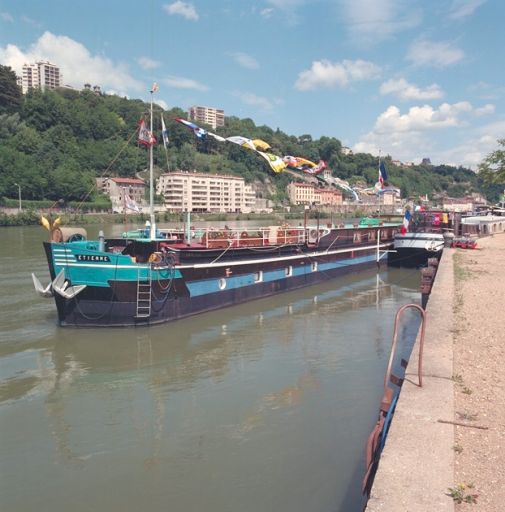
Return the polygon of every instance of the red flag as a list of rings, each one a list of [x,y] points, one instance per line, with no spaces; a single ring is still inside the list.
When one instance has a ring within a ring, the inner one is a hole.
[[[138,143],[144,145],[149,146],[153,145],[156,141],[155,137],[152,134],[147,128],[144,120],[142,119],[139,123],[139,128]]]

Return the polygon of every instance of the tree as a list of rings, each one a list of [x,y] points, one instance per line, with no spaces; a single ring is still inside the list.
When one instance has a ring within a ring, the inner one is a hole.
[[[14,113],[19,111],[22,103],[22,95],[20,87],[17,84],[15,72],[8,66],[0,65],[0,114],[5,113]]]
[[[488,155],[483,162],[479,165],[478,176],[483,179],[484,182],[490,184],[505,184],[505,143],[505,139],[499,139],[498,143],[503,149],[498,149]]]

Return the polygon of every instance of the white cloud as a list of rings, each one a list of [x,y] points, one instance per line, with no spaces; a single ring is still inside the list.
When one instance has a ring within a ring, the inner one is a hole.
[[[476,9],[488,1],[486,0],[453,0],[450,10],[450,17],[454,19],[459,19],[467,17],[473,14]]]
[[[391,79],[383,83],[380,88],[380,93],[383,95],[390,94],[394,94],[402,100],[421,100],[421,101],[438,99],[442,98],[444,94],[440,87],[436,84],[432,84],[424,89],[421,89],[417,86],[406,81],[403,77],[399,79]]]
[[[6,12],[0,12],[0,19],[3,21],[12,23],[14,20],[13,16]]]
[[[461,165],[475,169],[480,161],[496,147],[496,140],[501,137],[505,131],[505,121],[494,123],[478,128],[465,122],[464,115],[478,115],[481,110],[491,111],[491,107],[474,108],[469,102],[465,101],[453,104],[444,103],[435,109],[430,106],[412,107],[403,115],[396,106],[391,106],[377,118],[374,128],[360,139],[353,147],[354,152],[369,152],[377,155],[380,148],[383,152],[403,161],[419,162],[423,157],[429,157],[433,163]],[[448,148],[442,148],[444,137],[440,134],[440,130],[449,130],[452,139],[458,141]]]
[[[339,16],[343,15],[348,29],[353,39],[359,42],[363,42],[367,43],[381,41],[390,37],[396,33],[413,28],[422,22],[422,10],[415,7],[412,2],[404,2],[397,0],[340,0],[339,5]]]
[[[251,106],[256,107],[264,111],[272,111],[274,104],[270,100],[264,97],[258,96],[256,94],[247,92],[234,92],[233,95],[237,97],[244,103]]]
[[[377,119],[374,130],[378,133],[422,131],[459,126],[462,122],[459,118],[460,113],[472,111],[472,105],[468,102],[460,102],[453,104],[444,103],[437,109],[427,105],[420,107],[416,106],[409,109],[408,113],[402,115],[399,108],[395,106],[390,106]]]
[[[178,0],[170,4],[164,4],[163,9],[170,15],[180,15],[189,20],[198,21],[199,17],[198,13],[195,8],[192,4]]]
[[[496,100],[502,98],[505,94],[505,88],[503,85],[497,86],[482,81],[477,82],[468,87],[468,90],[477,94],[479,99],[486,100]]]
[[[478,166],[487,156],[498,148],[497,140],[503,137],[503,133],[505,133],[505,121],[498,121],[478,128],[470,137],[466,138],[456,145],[448,149],[440,151],[437,158],[441,162],[457,165],[462,165],[477,170]]]
[[[273,7],[270,8],[266,8],[261,11],[262,17],[269,18],[277,11],[279,11],[283,22],[289,25],[294,26],[299,24],[300,19],[297,13],[297,8],[308,2],[308,0],[266,0],[266,2]]]
[[[428,66],[442,68],[455,64],[464,58],[464,52],[452,43],[443,41],[439,42],[424,40],[418,40],[411,45],[407,54],[407,59],[417,66]]]
[[[158,99],[154,99],[154,103],[158,105],[164,109],[162,110],[168,110],[168,105],[164,100]]]
[[[162,80],[163,83],[171,87],[182,89],[190,89],[195,90],[204,91],[208,90],[208,86],[207,86],[189,78],[173,76],[170,76]]]
[[[482,107],[478,108],[475,109],[474,114],[479,117],[482,116],[493,114],[495,113],[495,105],[491,104],[487,104]]]
[[[294,87],[301,91],[311,90],[321,88],[332,88],[336,86],[345,87],[351,82],[368,80],[372,80],[379,77],[381,71],[379,67],[371,62],[360,60],[353,61],[345,60],[340,63],[331,63],[329,60],[313,61],[311,68],[300,73]]]
[[[86,83],[96,84],[101,86],[103,90],[110,89],[142,91],[145,85],[132,77],[126,64],[116,63],[103,56],[94,56],[80,43],[66,36],[58,36],[46,31],[25,53],[14,45],[8,45],[4,48],[0,47],[0,62],[10,66],[20,75],[23,64],[40,60],[48,60],[59,66],[65,83],[80,89]]]
[[[272,15],[274,11],[274,9],[272,8],[266,8],[260,11],[260,15],[266,19],[269,19]]]
[[[255,69],[259,68],[259,64],[255,58],[245,53],[241,52],[231,52],[227,54],[234,59],[241,67],[249,69]]]
[[[152,59],[148,57],[141,57],[137,59],[138,64],[144,69],[147,70],[158,68],[161,64],[160,62]]]

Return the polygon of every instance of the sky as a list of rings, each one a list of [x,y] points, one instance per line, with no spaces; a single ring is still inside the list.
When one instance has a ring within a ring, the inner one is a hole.
[[[164,109],[201,105],[224,109],[225,115],[252,119],[257,126],[266,125],[294,136],[335,137],[354,151],[391,156],[395,160],[418,163],[426,157],[434,164],[460,165],[474,169],[488,155],[498,148],[497,140],[505,137],[505,69],[503,57],[505,46],[505,3],[501,0],[237,0],[15,0],[0,0],[0,62],[20,73],[23,63],[48,60],[61,68],[64,83],[82,89],[84,82],[100,86],[103,92],[147,100],[153,81],[159,84],[156,100]]]

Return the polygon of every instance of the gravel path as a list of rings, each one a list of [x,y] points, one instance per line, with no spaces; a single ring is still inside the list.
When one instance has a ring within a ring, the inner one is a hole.
[[[460,487],[455,489],[465,501],[455,508],[461,510],[505,512],[505,233],[480,239],[476,250],[458,249],[454,255],[455,287],[454,308],[455,319],[454,348],[455,411],[454,422],[469,426],[455,426],[455,481]],[[473,495],[477,503],[470,503]]]

